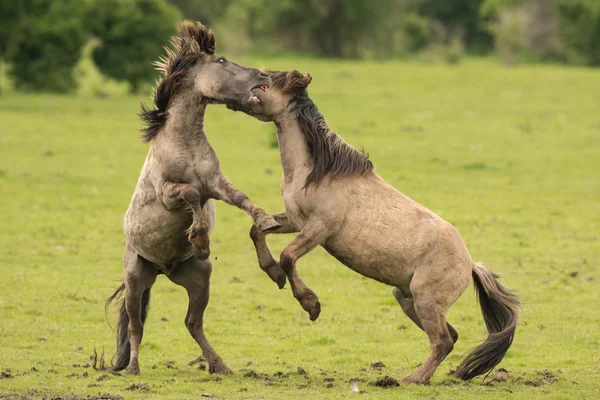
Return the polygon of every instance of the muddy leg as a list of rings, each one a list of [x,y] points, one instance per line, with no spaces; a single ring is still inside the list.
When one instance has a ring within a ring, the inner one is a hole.
[[[271,216],[268,214],[261,208],[252,203],[245,194],[235,188],[231,182],[226,177],[222,176],[217,186],[211,188],[213,193],[212,197],[216,199],[221,200],[227,203],[243,210],[253,219],[255,225],[263,232],[265,232],[279,228],[280,224]]]
[[[261,232],[256,225],[253,225],[250,231],[250,236],[254,244],[260,268],[276,283],[281,290],[284,286],[286,281],[286,276],[282,269],[280,268],[279,263],[274,257],[269,248],[266,238],[266,234],[281,234],[298,232],[298,229],[290,223],[285,212],[273,215],[273,218],[282,226],[266,233]]]
[[[308,312],[311,320],[313,321],[317,319],[320,313],[321,309],[320,303],[316,295],[304,282],[298,273],[295,264],[298,259],[319,245],[324,244],[329,234],[326,230],[324,225],[319,222],[309,221],[297,237],[284,249],[280,257],[280,266],[286,274],[289,281],[294,296],[300,303],[303,309]]]
[[[403,304],[399,300],[406,314],[422,328],[429,337],[430,345],[430,353],[421,366],[412,374],[404,378],[404,382],[425,384],[429,382],[435,371],[440,364],[453,349],[455,340],[458,336],[453,328],[456,337],[452,335],[446,320],[446,314],[448,309],[467,287],[469,282],[458,272],[454,274],[446,268],[432,268],[417,269],[410,285],[410,291],[413,296],[414,305],[411,310],[409,301]],[[444,279],[440,281],[439,277],[441,272],[445,274]]]
[[[207,360],[209,364],[209,372],[223,374],[231,373],[231,371],[226,365],[207,340],[203,330],[203,315],[209,300],[210,278],[212,267],[210,260],[199,260],[192,256],[191,258],[182,263],[168,276],[170,280],[186,289],[189,297],[189,305],[187,314],[185,320],[185,324],[191,335],[196,341],[200,347],[203,355]]]
[[[130,374],[140,374],[138,359],[138,353],[143,334],[142,309],[142,297],[145,290],[151,288],[155,281],[157,274],[156,270],[152,264],[140,256],[128,246],[125,251],[124,260],[125,305],[129,319],[128,334],[130,345],[130,357],[126,372]]]
[[[404,289],[394,288],[393,292],[394,296],[404,312],[420,329],[424,330],[420,318],[415,309],[414,304],[414,300],[412,294],[408,288]],[[456,330],[447,322],[447,327],[454,343],[456,343],[458,339],[458,334]]]

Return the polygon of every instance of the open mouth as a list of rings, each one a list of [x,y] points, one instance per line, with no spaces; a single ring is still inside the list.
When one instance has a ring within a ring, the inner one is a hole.
[[[263,90],[261,91],[266,92],[268,88],[268,85],[264,84],[262,85],[256,86],[251,89],[251,91],[258,89]],[[255,95],[253,95],[252,98],[253,101],[258,104],[259,102],[260,104],[260,99]]]

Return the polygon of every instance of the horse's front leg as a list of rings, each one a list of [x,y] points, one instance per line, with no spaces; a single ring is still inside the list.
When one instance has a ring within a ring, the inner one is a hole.
[[[265,232],[282,227],[272,216],[268,214],[261,208],[250,201],[246,195],[234,187],[232,183],[225,176],[221,175],[209,189],[212,197],[227,203],[243,210],[252,218],[255,225],[263,232]]]
[[[300,233],[282,252],[280,258],[280,266],[287,276],[294,296],[300,303],[303,309],[308,312],[311,320],[316,320],[320,314],[321,308],[317,295],[306,285],[298,273],[295,265],[298,259],[319,245],[323,245],[330,234],[325,225],[321,222],[317,220],[309,220]]]
[[[209,235],[211,227],[211,222],[202,210],[203,205],[207,199],[203,199],[199,191],[191,185],[171,182],[165,182],[161,187],[161,201],[166,210],[176,210],[189,207],[192,211],[193,217],[193,222],[188,232],[188,239],[193,247],[195,256],[202,260],[208,258],[210,254],[210,242]]]
[[[259,264],[262,270],[277,284],[280,289],[284,287],[286,280],[285,274],[279,265],[279,263],[274,257],[270,249],[266,240],[266,234],[281,234],[298,232],[299,231],[289,220],[286,213],[284,212],[273,215],[274,220],[282,226],[264,233],[255,225],[253,225],[250,231],[250,236],[254,244]]]

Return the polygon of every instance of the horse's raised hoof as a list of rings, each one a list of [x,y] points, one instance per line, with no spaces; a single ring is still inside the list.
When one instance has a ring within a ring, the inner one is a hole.
[[[265,216],[261,217],[257,225],[261,232],[265,233],[279,229],[282,225],[277,222],[271,215],[263,215]]]
[[[221,360],[217,360],[217,361],[210,364],[209,367],[209,373],[213,374],[222,374],[220,375],[232,374],[232,372],[230,368],[226,366],[224,362]]]
[[[317,296],[314,292],[308,291],[298,298],[299,301],[303,309],[309,313],[309,317],[311,321],[315,321],[319,317],[321,310],[321,306]]]
[[[285,285],[286,281],[286,276],[282,269],[280,268],[278,264],[274,264],[269,267],[266,268],[265,271],[270,278],[278,285],[279,289],[283,289]]]

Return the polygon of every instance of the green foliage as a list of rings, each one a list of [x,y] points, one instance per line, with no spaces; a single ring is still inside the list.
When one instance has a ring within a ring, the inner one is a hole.
[[[415,12],[411,12],[404,17],[403,24],[403,32],[406,38],[405,42],[406,50],[413,52],[421,50],[425,48],[429,44],[430,40],[429,20],[426,18]]]
[[[8,9],[13,10],[11,18],[18,18],[16,23],[9,27],[9,40],[5,45],[8,51],[7,57],[12,63],[10,74],[17,89],[27,90],[65,92],[72,90],[76,86],[72,70],[80,58],[81,50],[87,38],[86,30],[82,22],[86,9],[86,3],[79,0],[21,0],[19,4],[21,12],[13,12],[19,8],[13,8],[10,4]]]
[[[486,53],[492,49],[492,37],[486,28],[485,23],[480,17],[480,10],[484,0],[417,0],[413,2],[413,6],[421,15],[438,23],[443,30],[442,35],[442,39],[448,42],[455,38],[460,37],[468,49],[474,52]]]
[[[19,0],[0,0],[0,60],[5,57],[8,45],[11,43],[10,39],[13,34],[14,36],[14,30],[18,25],[19,20],[22,14],[23,3]]]
[[[569,60],[574,63],[596,66],[600,66],[600,1],[596,0],[559,0],[560,34],[566,49]]]
[[[129,81],[132,91],[137,91],[142,83],[153,81],[156,75],[152,64],[160,55],[170,36],[175,33],[179,13],[175,7],[169,5],[163,0],[96,0],[90,10],[88,16],[88,24],[92,32],[101,42],[93,51],[92,57],[101,72],[115,79]]]
[[[184,18],[201,22],[206,25],[211,27],[219,21],[225,14],[228,7],[235,0],[205,0],[201,1],[195,0],[168,0],[168,2],[177,7],[182,13]]]

